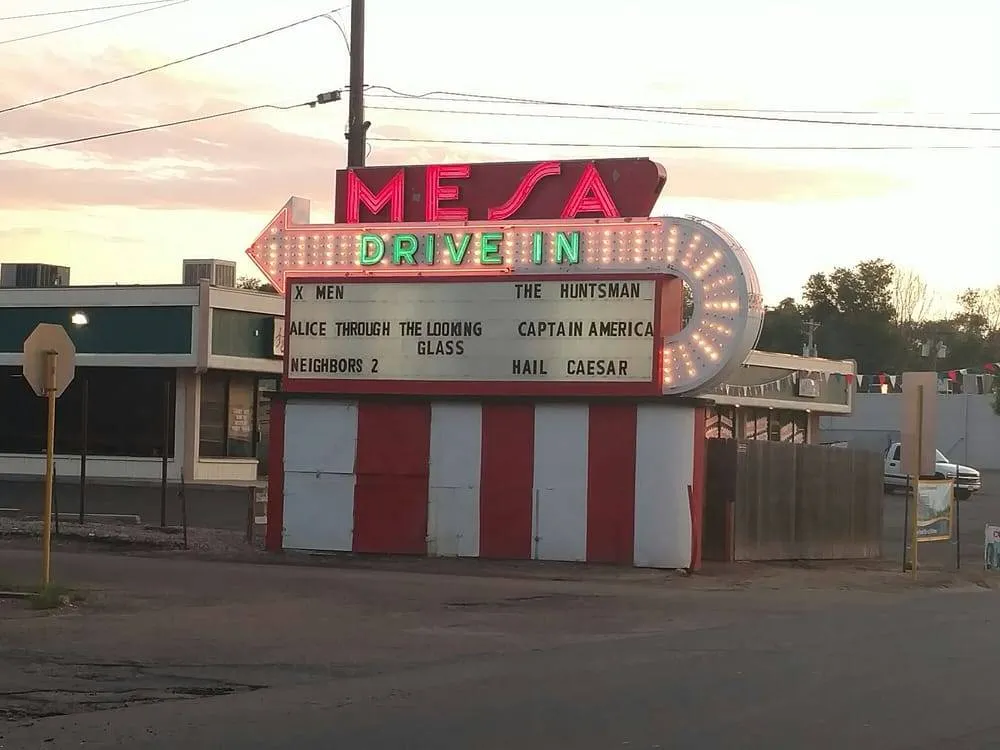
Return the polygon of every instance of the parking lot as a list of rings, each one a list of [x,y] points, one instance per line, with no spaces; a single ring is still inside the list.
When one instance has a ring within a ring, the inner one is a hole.
[[[962,567],[983,568],[985,526],[989,524],[1000,525],[1000,472],[983,472],[983,489],[969,500],[958,503],[955,522],[959,532],[956,538],[949,542],[921,542],[918,554],[918,561],[922,566],[952,568],[956,566],[956,555],[960,553]],[[883,558],[901,563],[904,536],[905,494],[899,493],[885,496],[883,519]]]

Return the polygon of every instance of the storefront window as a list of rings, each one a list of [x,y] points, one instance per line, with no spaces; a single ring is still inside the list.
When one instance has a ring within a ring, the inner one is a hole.
[[[229,457],[250,458],[254,456],[255,442],[255,425],[256,377],[250,374],[212,371],[202,377],[200,439],[200,455],[204,457],[219,458]]]
[[[776,412],[776,422],[778,426],[778,439],[783,442],[802,443],[806,442],[808,414],[803,411],[780,410]]]
[[[718,407],[713,407],[708,412],[706,419],[706,438],[719,438],[719,420]]]
[[[709,410],[706,421],[706,438],[734,438],[735,407],[715,405]]]
[[[160,368],[77,367],[73,381],[58,400],[54,451],[61,455],[79,455],[83,449],[84,400],[86,396],[86,445],[89,456],[102,456],[149,458],[174,455],[174,439],[176,392],[173,370]],[[33,393],[22,376],[20,367],[0,367],[0,453],[44,453],[46,432],[46,401]]]
[[[741,410],[743,421],[743,438],[747,440],[769,440],[769,409],[750,408]]]
[[[719,437],[722,438],[732,439],[736,437],[736,409],[733,407],[724,407],[720,413],[719,428]]]

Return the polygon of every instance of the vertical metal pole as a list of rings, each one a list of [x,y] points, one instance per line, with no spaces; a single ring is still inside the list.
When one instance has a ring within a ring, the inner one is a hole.
[[[907,567],[908,554],[907,556],[910,523],[909,518],[910,514],[911,492],[911,477],[907,474],[906,479],[904,502],[904,516],[903,533],[902,537],[903,541],[903,551],[902,572],[906,573]]]
[[[51,351],[46,353],[46,394],[48,411],[47,418],[46,465],[44,488],[42,543],[42,586],[47,587],[50,581],[51,565],[51,545],[53,492],[54,476],[54,449],[56,402],[56,378],[58,354]]]
[[[956,481],[953,485],[952,498],[952,503],[954,524],[953,533],[955,538],[956,556],[956,570],[960,570],[961,566],[961,534],[960,513],[957,492],[957,475]]]
[[[969,393],[963,393],[964,405],[964,431],[963,464],[969,466]],[[955,501],[955,525],[956,547],[956,569],[960,569],[961,565],[961,534],[960,509],[958,498],[956,492]],[[957,491],[959,475],[958,467],[956,466],[955,486]]]
[[[79,488],[79,523],[84,525],[85,519],[86,495],[86,477],[88,452],[89,414],[89,378],[84,374],[82,382],[81,438]]]
[[[161,529],[166,527],[167,515],[167,484],[168,464],[170,429],[172,416],[172,411],[170,407],[171,386],[169,378],[164,383],[163,429],[161,469],[160,525]]]
[[[910,484],[910,475],[906,474],[906,493],[903,497],[903,572],[906,573],[906,550],[909,549],[910,529],[910,491],[912,488]]]
[[[919,522],[919,501],[920,479],[922,475],[922,457],[924,437],[924,386],[920,384],[917,388],[917,451],[916,484],[913,497],[912,530],[912,566],[913,576],[917,577],[919,538],[918,540]]]
[[[363,0],[352,0],[351,5],[350,40],[349,107],[347,141],[347,167],[364,167],[366,152],[366,126],[364,116],[364,35],[365,5]]]
[[[183,469],[182,467],[180,479],[180,487],[179,492],[181,504],[181,514],[183,533],[183,546],[186,551],[188,548],[188,528],[187,515],[186,492]]]

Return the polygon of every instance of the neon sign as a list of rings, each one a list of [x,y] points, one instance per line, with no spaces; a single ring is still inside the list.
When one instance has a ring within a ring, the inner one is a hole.
[[[501,266],[505,264],[504,248],[529,243],[531,248],[530,259],[534,265],[542,265],[548,258],[557,264],[576,264],[580,262],[582,231],[513,231],[512,232],[498,231],[474,233],[453,232],[422,234],[411,232],[391,234],[362,233],[358,237],[357,259],[361,266],[371,266],[386,262],[395,265],[433,265],[440,259],[452,265],[461,265],[468,259],[485,266]]]
[[[360,168],[337,171],[335,206],[336,224],[358,224],[420,222],[499,221],[522,219],[648,217],[665,183],[666,175],[661,166],[647,159],[611,159],[560,161],[459,164]]]

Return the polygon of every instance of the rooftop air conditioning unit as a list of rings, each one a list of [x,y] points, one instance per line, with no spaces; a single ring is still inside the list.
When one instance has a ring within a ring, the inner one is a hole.
[[[192,259],[183,261],[183,285],[198,285],[202,280],[207,280],[212,286],[230,288],[236,288],[236,263],[232,261],[209,259]]]

